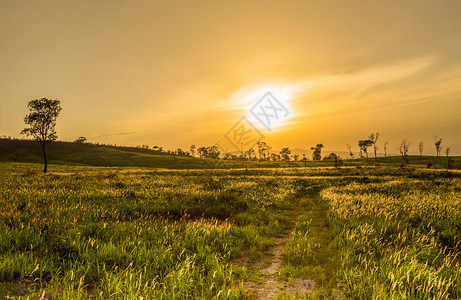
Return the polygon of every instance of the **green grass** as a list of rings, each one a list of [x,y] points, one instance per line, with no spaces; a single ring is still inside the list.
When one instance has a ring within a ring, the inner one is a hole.
[[[5,294],[17,293],[27,287],[24,295],[41,295],[44,291],[51,297],[79,299],[92,296],[103,298],[131,298],[144,297],[181,299],[238,297],[240,293],[231,261],[244,253],[254,260],[271,245],[270,239],[285,228],[290,186],[289,181],[257,178],[246,180],[224,176],[210,176],[204,171],[198,176],[162,175],[140,170],[117,171],[93,168],[82,174],[83,167],[77,167],[78,172],[49,174],[32,173],[13,164],[3,183],[0,198],[2,206],[0,213],[0,285]]]
[[[337,252],[332,243],[334,238],[327,218],[328,207],[318,199],[318,188],[313,188],[305,190],[301,187],[301,191],[305,194],[300,204],[303,209],[302,213],[299,217],[290,240],[288,243],[285,255],[285,262],[280,272],[282,277],[290,278],[301,277],[313,279],[317,282],[317,289],[323,289],[323,296],[327,295],[332,297],[335,289],[338,285],[336,272],[339,268]],[[311,186],[315,186],[311,182]]]
[[[322,192],[322,196],[329,204],[331,208],[330,220],[336,231],[336,243],[340,252],[347,292],[351,296],[362,299],[434,299],[461,298],[461,263],[458,257],[461,249],[461,183],[459,179],[434,178],[424,179],[401,178],[379,183],[352,183],[348,185],[332,187]]]
[[[389,166],[354,166],[338,169],[329,167],[289,168],[242,168],[211,170],[180,170],[52,164],[48,174],[41,174],[41,164],[0,162],[0,296],[70,299],[106,298],[123,299],[243,299],[249,295],[241,288],[242,279],[265,280],[255,269],[237,263],[247,257],[250,264],[270,254],[274,238],[287,233],[293,222],[290,217],[295,210],[299,216],[288,242],[279,278],[289,281],[299,277],[313,279],[318,284],[304,297],[317,299],[330,298],[339,295],[354,299],[436,299],[461,298],[460,250],[461,210],[461,173]]]

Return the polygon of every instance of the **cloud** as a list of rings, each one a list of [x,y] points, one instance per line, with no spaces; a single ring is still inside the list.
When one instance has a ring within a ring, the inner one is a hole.
[[[135,134],[137,132],[121,132],[117,133],[108,133],[96,136],[90,136],[90,138],[95,138],[93,139],[101,138],[117,136],[126,136]]]

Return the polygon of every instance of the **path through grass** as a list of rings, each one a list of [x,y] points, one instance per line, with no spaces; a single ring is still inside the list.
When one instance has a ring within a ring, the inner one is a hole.
[[[338,268],[337,251],[332,245],[333,237],[327,218],[327,207],[319,198],[318,190],[312,186],[299,190],[296,206],[290,212],[291,227],[284,232],[282,236],[275,238],[271,253],[249,266],[255,276],[243,283],[246,297],[250,299],[309,299],[342,298],[336,274]]]

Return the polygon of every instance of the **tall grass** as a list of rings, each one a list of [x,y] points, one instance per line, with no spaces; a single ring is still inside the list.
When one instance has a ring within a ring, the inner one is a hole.
[[[273,244],[273,238],[287,231],[294,221],[296,225],[288,243],[280,275],[282,279],[303,277],[317,281],[318,286],[330,289],[316,295],[320,298],[333,296],[336,278],[344,281],[343,294],[350,299],[432,299],[461,298],[460,232],[461,228],[461,185],[458,173],[384,167],[257,169],[190,170],[161,170],[52,165],[53,174],[41,174],[39,165],[2,163],[0,173],[0,296],[77,299],[97,298],[132,299],[136,298],[175,299],[242,299],[241,280],[250,276],[235,262],[243,257],[251,263],[265,255]],[[293,210],[301,212],[297,220],[290,220]],[[314,186],[320,190],[321,200],[311,191]]]
[[[84,172],[67,172],[44,175],[17,169],[9,172],[4,180],[0,194],[0,284],[1,296],[45,296],[61,298],[83,299],[88,297],[105,298],[135,298],[184,299],[236,298],[242,297],[232,261],[243,254],[255,259],[269,247],[272,238],[286,227],[286,213],[290,206],[291,185],[287,179],[257,178],[242,179],[225,176],[211,176],[205,170],[197,176],[165,175],[139,170],[130,171],[122,170],[116,171],[95,168]]]
[[[461,183],[459,179],[443,179],[424,180],[403,178],[382,183],[372,183],[366,184],[352,183],[343,187],[332,187],[322,192],[322,197],[329,203],[331,210],[330,219],[336,230],[336,243],[341,252],[343,272],[347,285],[347,293],[355,298],[366,299],[436,299],[461,298],[461,263],[459,257],[461,246]]]

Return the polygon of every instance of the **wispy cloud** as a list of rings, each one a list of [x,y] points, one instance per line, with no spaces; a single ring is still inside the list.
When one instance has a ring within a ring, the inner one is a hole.
[[[106,133],[101,135],[93,136],[88,136],[91,138],[101,138],[117,136],[127,136],[135,134],[137,132],[120,132],[118,133]]]

